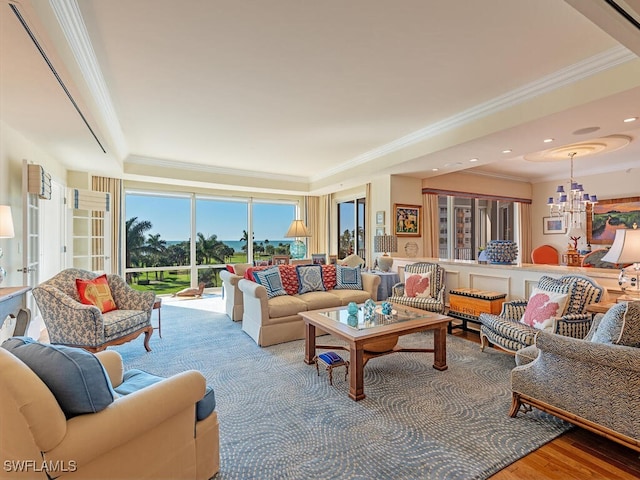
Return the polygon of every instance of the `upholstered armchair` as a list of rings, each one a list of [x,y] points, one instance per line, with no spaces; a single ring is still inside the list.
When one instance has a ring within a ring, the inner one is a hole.
[[[4,342],[0,350],[0,455],[3,461],[0,478],[110,479],[182,479],[207,480],[219,471],[219,427],[213,391],[200,372],[191,370],[165,378],[158,377],[149,382],[140,381],[140,371],[123,371],[122,359],[116,351],[109,350],[93,354],[83,349],[39,343],[24,337],[15,337]]]
[[[144,346],[150,352],[149,342],[153,329],[150,319],[155,297],[154,292],[140,292],[133,289],[118,275],[106,275],[111,295],[117,308],[104,314],[98,306],[81,303],[75,279],[88,280],[95,280],[99,275],[88,271],[70,268],[63,271],[33,289],[33,294],[42,315],[51,343],[81,347],[93,352],[104,350],[107,346],[121,344],[132,340],[145,333]]]
[[[420,262],[406,265],[404,269],[404,281],[394,285],[391,296],[386,300],[392,303],[400,304],[438,313],[444,313],[445,307],[445,269],[438,264],[427,262]],[[427,290],[421,291],[420,287],[413,288],[406,282],[414,283],[414,280],[416,285],[426,285]],[[429,275],[428,285],[424,278],[416,278],[423,277],[427,274]]]
[[[580,275],[568,275],[556,279],[545,276],[541,277],[537,286],[541,291],[567,295],[566,305],[560,315],[552,319],[551,324],[543,328],[549,332],[575,338],[585,338],[591,326],[592,316],[586,310],[587,304],[600,302],[604,289],[593,280],[588,277]],[[535,338],[542,329],[520,322],[530,303],[526,300],[516,300],[504,303],[500,315],[496,315],[485,313],[480,314],[479,319],[481,323],[480,332],[482,350],[490,343],[510,352],[515,352],[535,343]]]

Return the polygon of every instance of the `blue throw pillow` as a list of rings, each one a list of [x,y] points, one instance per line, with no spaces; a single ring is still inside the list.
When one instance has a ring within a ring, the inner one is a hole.
[[[116,396],[105,369],[96,356],[84,349],[64,346],[39,343],[28,337],[14,337],[2,343],[3,347],[23,362],[45,383],[56,399],[66,417],[71,418],[78,415],[99,412],[112,403]]]
[[[335,289],[344,289],[363,290],[362,282],[361,269],[357,267],[348,267],[337,265],[336,268],[336,285]]]
[[[131,369],[123,374],[123,382],[114,390],[121,395],[127,395],[164,380],[164,377],[157,376],[138,369]],[[215,409],[216,404],[214,391],[212,387],[207,386],[204,397],[196,403],[196,419],[199,421],[209,416]]]
[[[323,282],[322,275],[322,265],[298,265],[296,268],[298,279],[299,288],[298,293],[300,294],[317,291],[325,291],[326,289]]]
[[[277,296],[287,295],[287,293],[283,286],[278,266],[264,270],[258,271],[253,271],[253,275],[256,282],[265,287],[269,299]]]

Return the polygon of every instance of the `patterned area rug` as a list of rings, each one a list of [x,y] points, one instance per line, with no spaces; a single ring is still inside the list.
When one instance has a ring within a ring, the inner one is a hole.
[[[165,304],[162,309],[163,338],[151,337],[152,352],[146,354],[141,339],[113,348],[122,354],[126,368],[139,368],[165,377],[191,368],[201,371],[215,390],[220,425],[221,467],[217,479],[478,479],[491,475],[571,428],[569,424],[536,410],[514,420],[508,417],[510,402],[509,374],[514,365],[513,357],[490,349],[481,353],[479,345],[453,336],[446,337],[448,370],[441,372],[432,368],[433,355],[423,353],[399,353],[371,360],[365,368],[365,399],[357,403],[348,398],[348,382],[344,378],[344,368],[334,369],[333,386],[329,385],[327,372],[303,363],[304,345],[302,340],[260,349],[241,329],[241,324],[233,322],[223,313]],[[432,345],[432,332],[424,332],[400,338],[403,346]],[[323,343],[339,343],[330,337],[323,337]],[[348,358],[348,352],[337,352]]]

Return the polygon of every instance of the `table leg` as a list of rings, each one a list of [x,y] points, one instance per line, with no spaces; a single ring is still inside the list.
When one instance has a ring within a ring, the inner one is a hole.
[[[309,365],[315,363],[316,341],[315,329],[315,325],[309,323],[305,323],[305,355],[304,362]]]
[[[364,371],[364,349],[362,344],[351,344],[350,347],[350,386],[349,397],[354,400],[357,401],[361,400],[365,398],[363,383]]]
[[[433,367],[438,370],[446,370],[448,367],[446,363],[446,326],[443,325],[442,327],[434,329],[434,362]]]

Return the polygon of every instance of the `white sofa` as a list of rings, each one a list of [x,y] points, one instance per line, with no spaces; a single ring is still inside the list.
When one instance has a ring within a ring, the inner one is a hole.
[[[291,294],[276,296],[269,298],[265,286],[245,278],[238,280],[238,286],[243,296],[243,308],[242,329],[255,340],[259,346],[266,346],[294,340],[303,339],[305,335],[304,322],[298,312],[346,305],[350,302],[362,303],[369,299],[377,300],[377,291],[381,278],[374,274],[361,272],[362,284],[362,290],[354,289],[332,288],[335,284],[331,279],[331,271],[335,272],[336,265],[323,265],[323,279],[327,278],[324,283],[330,288],[324,291],[313,291],[300,294],[292,292],[297,288],[293,283],[292,271],[297,266],[289,265],[282,265],[278,267],[283,277],[283,282]]]

